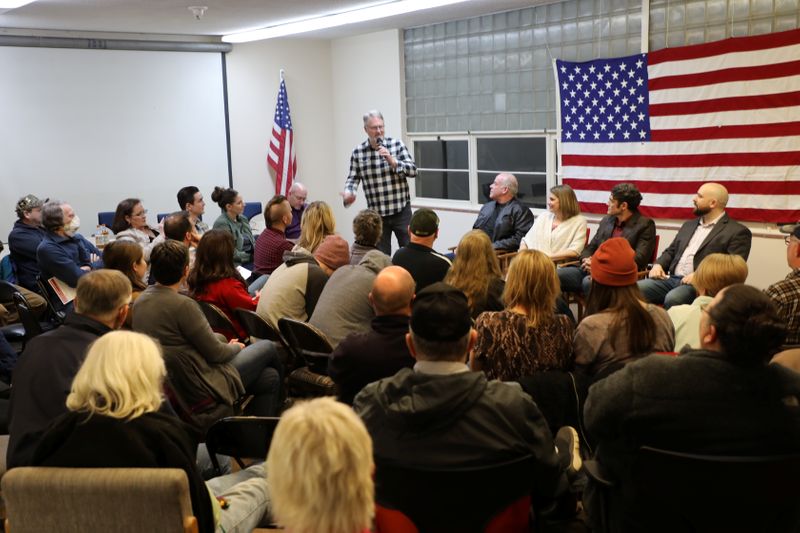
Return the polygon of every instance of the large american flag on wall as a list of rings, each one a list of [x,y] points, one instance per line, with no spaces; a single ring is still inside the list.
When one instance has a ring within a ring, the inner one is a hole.
[[[275,172],[275,194],[287,196],[297,172],[297,165],[294,146],[293,131],[285,82],[282,77],[279,89],[276,105],[272,132],[268,150],[267,163]]]
[[[750,221],[787,222],[800,220],[800,29],[774,34],[736,38],[704,44],[667,49],[627,57],[578,63],[556,61],[559,103],[561,174],[563,182],[575,188],[582,210],[593,213],[605,213],[609,191],[616,182],[634,182],[644,196],[640,210],[649,217],[685,219],[692,217],[692,197],[703,182],[714,181],[725,185],[731,196],[726,210],[733,218]]]

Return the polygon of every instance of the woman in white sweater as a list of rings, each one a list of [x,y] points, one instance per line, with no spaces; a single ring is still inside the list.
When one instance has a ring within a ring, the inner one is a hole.
[[[546,254],[554,261],[568,260],[579,256],[586,244],[586,237],[587,221],[580,213],[580,209],[573,189],[567,185],[561,185],[551,188],[547,204],[549,212],[538,216],[533,225],[521,242],[520,249],[534,249],[539,250]]]

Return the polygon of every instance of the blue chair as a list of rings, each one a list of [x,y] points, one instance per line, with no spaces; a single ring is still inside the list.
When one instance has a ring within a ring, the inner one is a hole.
[[[246,202],[243,214],[248,220],[257,215],[262,213],[263,209],[261,202]]]
[[[172,213],[158,213],[157,216],[157,222],[159,223],[167,216],[171,214]]]
[[[110,229],[113,223],[115,212],[111,211],[112,212],[98,212],[98,225],[104,225]]]

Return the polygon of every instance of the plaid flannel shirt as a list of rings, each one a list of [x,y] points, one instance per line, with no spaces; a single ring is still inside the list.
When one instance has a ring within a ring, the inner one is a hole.
[[[411,201],[406,177],[416,177],[417,173],[416,165],[402,140],[384,137],[383,144],[397,161],[397,166],[394,171],[386,160],[378,154],[378,150],[373,149],[367,140],[353,150],[350,162],[350,170],[345,185],[345,191],[355,194],[361,181],[363,183],[364,191],[369,208],[375,210],[383,217],[398,213]]]
[[[790,273],[785,279],[775,283],[766,289],[766,293],[774,302],[778,308],[781,314],[787,321],[787,336],[784,344],[800,344],[800,268]]]

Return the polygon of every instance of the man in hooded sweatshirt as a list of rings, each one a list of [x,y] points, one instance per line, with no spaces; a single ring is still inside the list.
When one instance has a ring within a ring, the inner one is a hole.
[[[543,416],[531,398],[516,384],[487,379],[484,373],[471,371],[466,364],[467,356],[477,340],[477,333],[473,328],[466,296],[461,291],[438,281],[418,292],[412,306],[410,329],[406,339],[410,353],[417,360],[412,370],[406,367],[393,376],[367,385],[355,398],[354,409],[362,418],[372,438],[376,464],[389,463],[399,466],[439,469],[490,466],[531,455],[534,460],[531,482],[533,501],[544,503],[564,494],[568,486],[566,473],[580,468],[577,433],[571,427],[562,428],[557,435],[558,452]]]

